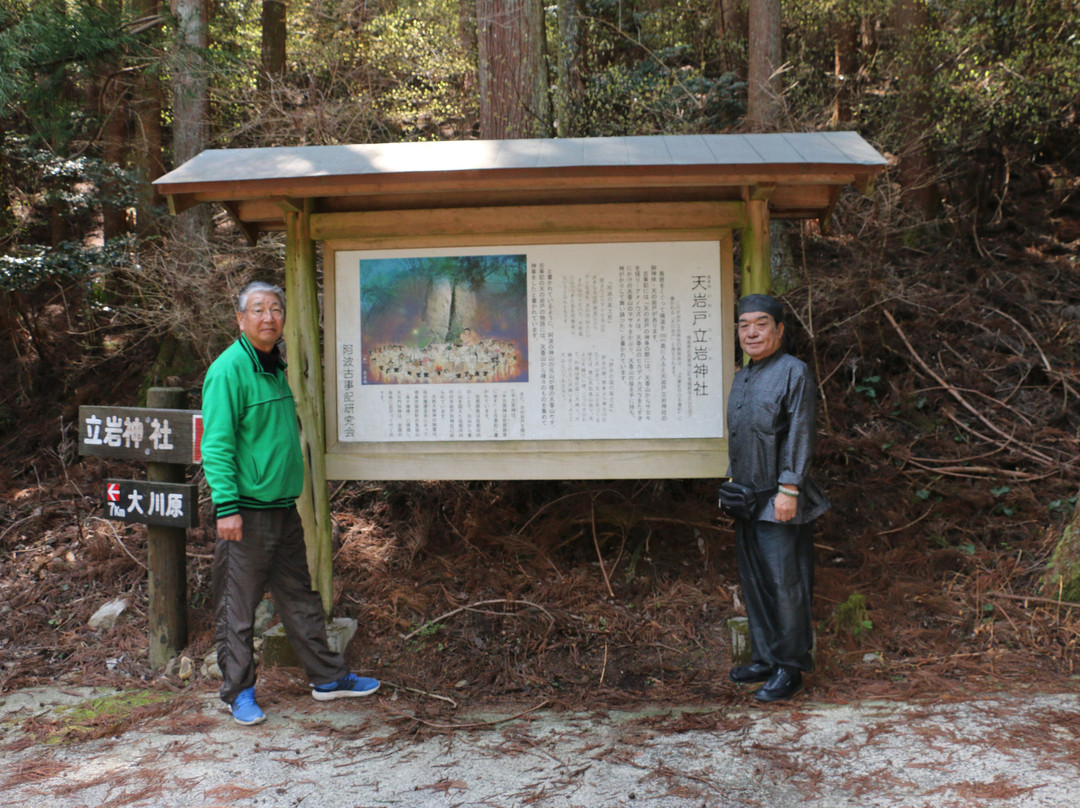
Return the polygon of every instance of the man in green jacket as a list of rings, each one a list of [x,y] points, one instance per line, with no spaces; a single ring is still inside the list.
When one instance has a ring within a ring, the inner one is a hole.
[[[202,406],[204,430],[201,445],[204,472],[211,491],[218,533],[213,568],[215,635],[223,681],[219,694],[239,724],[251,725],[266,719],[253,694],[256,677],[253,643],[254,611],[269,587],[287,635],[312,684],[312,695],[319,700],[368,695],[380,688],[378,680],[349,673],[341,656],[328,648],[321,598],[311,587],[302,524],[294,503],[303,487],[304,470],[295,405],[277,343],[282,336],[285,314],[284,295],[280,287],[254,281],[239,294],[237,315],[240,337],[211,364],[204,381]]]

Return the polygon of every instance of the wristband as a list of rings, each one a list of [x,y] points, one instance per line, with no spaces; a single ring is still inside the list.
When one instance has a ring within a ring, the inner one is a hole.
[[[790,497],[796,498],[800,495],[798,491],[793,491],[786,489],[782,487],[778,487],[778,493],[780,493]]]

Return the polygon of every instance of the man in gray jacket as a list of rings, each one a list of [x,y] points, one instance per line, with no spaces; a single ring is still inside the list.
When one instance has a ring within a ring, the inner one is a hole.
[[[788,698],[802,687],[802,672],[810,669],[813,638],[812,609],[814,566],[812,523],[830,504],[809,476],[815,436],[816,385],[808,366],[783,350],[784,310],[778,299],[766,295],[747,295],[738,303],[738,329],[740,344],[750,362],[735,375],[727,406],[731,479],[762,492],[775,492],[752,519],[736,519],[736,544],[739,573],[748,616],[753,663],[731,669],[730,678],[737,683],[765,682],[754,697],[766,703]]]

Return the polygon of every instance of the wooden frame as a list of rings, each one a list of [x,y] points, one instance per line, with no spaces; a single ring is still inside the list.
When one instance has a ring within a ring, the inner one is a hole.
[[[337,334],[336,292],[337,253],[352,250],[434,247],[477,247],[540,244],[702,241],[716,241],[720,249],[720,317],[727,318],[734,309],[733,227],[742,223],[740,203],[652,203],[633,205],[607,205],[438,211],[403,211],[392,214],[328,214],[312,216],[312,234],[319,235],[367,234],[366,238],[334,238],[324,243],[324,333]],[[514,479],[677,478],[723,476],[728,464],[726,439],[581,440],[409,443],[345,443],[337,439],[337,352],[325,352],[326,476],[331,479]],[[734,336],[723,341],[723,390],[728,390],[734,370]]]

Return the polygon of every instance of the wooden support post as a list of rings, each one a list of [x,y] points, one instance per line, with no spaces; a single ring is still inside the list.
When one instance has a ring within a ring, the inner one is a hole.
[[[186,530],[181,527],[147,525],[148,543],[149,596],[148,617],[150,666],[161,669],[187,645],[186,552]],[[147,404],[150,408],[183,409],[187,403],[185,390],[175,388],[155,388],[148,389]],[[147,467],[147,480],[153,482],[184,483],[186,466],[174,463],[148,462]]]
[[[325,449],[325,413],[322,357],[320,343],[320,323],[314,242],[311,237],[310,224],[311,201],[305,199],[303,212],[285,211],[286,232],[285,290],[287,301],[287,313],[285,327],[289,383],[297,406],[305,468],[305,486],[297,504],[304,526],[308,560],[313,586],[320,594],[327,619],[331,617],[333,593],[332,578],[332,524],[326,480]]]
[[[770,294],[772,287],[770,259],[770,216],[768,206],[768,196],[772,189],[761,189],[754,192],[746,202],[746,223],[741,232],[741,296],[752,294]]]

